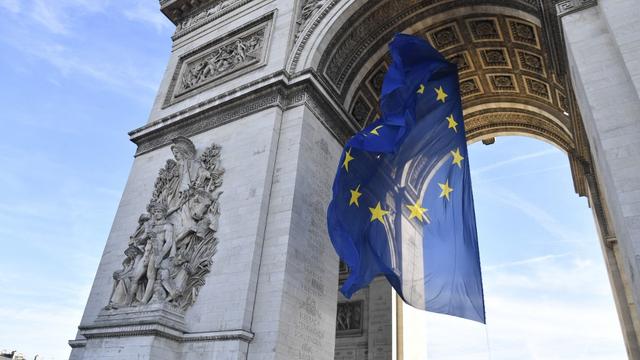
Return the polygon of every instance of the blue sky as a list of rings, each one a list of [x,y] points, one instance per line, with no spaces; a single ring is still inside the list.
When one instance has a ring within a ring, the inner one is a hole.
[[[0,242],[4,253],[0,262],[0,349],[17,349],[32,357],[38,352],[46,359],[67,359],[69,351],[66,341],[73,338],[133,159],[134,147],[125,133],[145,123],[170,52],[171,23],[157,11],[157,0],[119,1],[97,0],[0,0],[0,88],[0,126],[4,130],[0,148]],[[489,348],[493,359],[612,359],[625,357],[622,339],[593,222],[586,200],[574,195],[566,155],[546,143],[526,138],[499,138],[494,146],[474,144],[470,148],[489,325],[485,328],[470,322],[437,315],[424,315],[428,334],[426,345],[429,359],[488,359]]]

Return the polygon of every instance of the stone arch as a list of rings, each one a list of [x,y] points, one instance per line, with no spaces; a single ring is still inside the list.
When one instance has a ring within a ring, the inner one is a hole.
[[[567,66],[567,55],[558,18],[574,5],[549,1],[523,0],[480,1],[476,0],[354,0],[350,1],[318,0],[302,2],[317,5],[298,25],[287,65],[288,73],[297,74],[310,69],[319,79],[324,88],[346,113],[346,122],[358,129],[364,127],[378,115],[377,103],[383,77],[390,62],[386,46],[396,32],[401,32],[423,36],[448,59],[458,65],[467,137],[470,142],[500,135],[526,135],[551,143],[567,153],[576,191],[580,196],[586,196],[593,210],[601,237],[613,288],[628,347],[636,349],[638,341],[633,323],[637,317],[627,301],[631,290],[622,278],[624,270],[614,254],[616,243],[607,205],[597,180],[591,152]]]
[[[321,2],[306,21],[299,24],[288,65],[289,71],[296,72],[309,67],[315,70],[359,127],[364,126],[378,115],[376,106],[383,76],[390,61],[386,47],[395,32],[402,32],[422,35],[459,67],[464,110],[470,137],[487,136],[492,132],[506,131],[532,135],[550,141],[569,153],[575,147],[573,126],[569,112],[570,89],[566,80],[553,65],[556,61],[544,45],[543,22],[539,17],[542,9],[537,1],[482,1],[445,1],[441,0],[419,1],[367,1],[357,0],[343,3],[332,0]]]

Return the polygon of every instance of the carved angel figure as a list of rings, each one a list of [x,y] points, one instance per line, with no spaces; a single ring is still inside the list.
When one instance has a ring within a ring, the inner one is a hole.
[[[195,301],[199,289],[204,283],[204,277],[209,272],[217,241],[215,235],[218,225],[220,188],[224,171],[220,164],[220,146],[213,145],[203,151],[200,157],[196,158],[196,148],[187,137],[174,138],[171,148],[174,159],[168,160],[164,168],[160,170],[148,208],[148,214],[142,214],[138,220],[138,226],[129,239],[121,270],[114,272],[114,285],[107,310],[127,306],[137,306],[149,303],[167,303],[184,310]]]

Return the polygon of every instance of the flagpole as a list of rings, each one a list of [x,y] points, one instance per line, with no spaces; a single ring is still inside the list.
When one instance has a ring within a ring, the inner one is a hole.
[[[396,360],[404,360],[403,347],[403,301],[401,297],[394,291],[396,298]]]

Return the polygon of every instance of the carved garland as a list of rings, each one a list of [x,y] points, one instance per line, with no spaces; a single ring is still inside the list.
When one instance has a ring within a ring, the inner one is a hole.
[[[224,171],[220,163],[220,146],[214,144],[204,150],[200,156],[196,159],[196,148],[188,138],[181,136],[173,139],[172,151],[175,158],[167,161],[164,167],[160,169],[146,213],[140,215],[137,228],[130,237],[121,269],[113,273],[114,282],[112,292],[107,309],[145,305],[151,303],[167,304],[184,311],[195,302],[199,290],[205,283],[205,277],[210,271],[217,244],[216,232],[218,224],[220,188]]]

